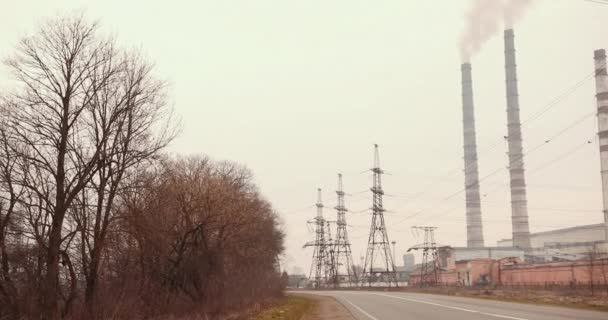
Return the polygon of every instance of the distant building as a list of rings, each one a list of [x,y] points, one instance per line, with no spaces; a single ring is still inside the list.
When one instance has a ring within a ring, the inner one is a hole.
[[[470,248],[466,247],[442,247],[438,249],[438,281],[443,284],[468,286],[493,284],[498,285],[581,285],[605,281],[608,270],[608,242],[604,240],[604,224],[592,224],[530,234],[531,248],[525,250],[518,248],[512,247],[513,243],[511,239],[500,240],[497,247]],[[409,274],[409,285],[417,285],[422,281],[421,268],[417,268]]]
[[[593,260],[585,259],[563,262],[524,263],[519,258],[487,259],[488,258],[458,261],[439,271],[438,276],[438,282],[444,285],[472,286],[487,285],[556,285],[567,286],[580,285],[587,286],[591,283],[600,284],[605,284],[605,280],[608,273],[608,255],[597,255]],[[421,269],[417,268],[409,275],[409,285],[414,286],[419,285],[422,278]]]
[[[526,261],[554,261],[575,260],[583,258],[587,255],[590,250],[608,251],[608,242],[605,241],[604,224],[595,224],[578,226],[541,232],[530,233],[531,246],[531,250],[526,253]],[[504,239],[497,242],[498,247],[508,247],[512,246],[512,239]]]
[[[531,246],[533,248],[540,248],[546,246],[547,244],[564,243],[573,243],[597,241],[601,241],[605,240],[604,227],[604,223],[596,224],[578,226],[541,232],[532,233],[530,234]],[[512,246],[512,239],[502,239],[497,242],[498,247],[508,247]]]
[[[484,285],[497,283],[500,272],[500,260],[483,258],[479,259],[455,261],[448,259],[449,262],[447,266],[442,266],[437,273],[437,281],[442,284],[447,285],[459,285],[463,286]],[[409,281],[409,285],[415,286],[421,283],[422,274],[422,268],[418,268],[410,274]],[[513,261],[520,261],[516,258],[503,258],[506,259],[513,259]]]
[[[415,257],[413,253],[403,254],[403,266],[405,271],[410,271],[414,268],[415,262]]]
[[[523,261],[525,255],[523,249],[508,247],[479,247],[477,248],[444,246],[439,248],[437,253],[438,257],[438,282],[446,284],[455,284],[467,286],[489,284],[496,280],[498,270],[500,263],[511,262],[518,262]],[[422,269],[422,265],[419,265],[409,273],[409,284],[414,286],[420,283]]]
[[[498,259],[510,257],[514,257],[524,261],[524,252],[522,249],[510,247],[482,247],[478,248],[460,247],[454,247],[446,246],[438,249],[438,258],[440,267],[445,268],[449,265],[459,261],[467,261],[475,259]]]

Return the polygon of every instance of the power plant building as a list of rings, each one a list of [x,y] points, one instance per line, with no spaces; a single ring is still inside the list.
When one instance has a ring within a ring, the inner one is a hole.
[[[590,251],[608,252],[608,244],[604,239],[604,223],[592,224],[534,233],[530,233],[531,250],[528,252],[529,256],[528,260],[547,261],[576,260],[584,258],[588,255]],[[497,242],[497,247],[512,247],[513,243],[512,239],[504,239]]]
[[[594,51],[594,68],[596,92],[598,128],[603,205],[603,223],[585,225],[528,234],[527,239],[530,249],[527,253],[528,260],[545,261],[557,261],[585,259],[591,252],[608,253],[608,74],[606,70],[606,54],[604,49]],[[513,231],[514,238],[501,240],[496,244],[500,247],[507,247],[518,246],[517,232]],[[512,37],[512,31],[506,30],[505,35],[506,52],[512,50],[512,42],[508,39]],[[527,227],[527,210],[525,227]],[[516,213],[514,208],[513,216]],[[515,219],[513,223],[515,228]]]
[[[447,246],[438,249],[438,254],[441,266],[447,265],[446,259],[451,259],[454,261],[466,261],[476,259],[500,259],[510,257],[516,257],[523,260],[525,255],[522,249],[511,247],[512,246],[498,247],[470,248],[466,247],[451,247]]]
[[[464,149],[467,229],[467,247],[448,247],[440,248],[440,258],[444,260],[442,265],[446,267],[448,261],[470,261],[478,259],[489,259],[494,260],[510,257],[529,262],[566,261],[585,259],[592,251],[608,253],[608,78],[605,49],[594,51],[596,92],[602,188],[604,209],[603,213],[604,223],[584,225],[542,232],[530,233],[529,229],[526,187],[519,102],[517,70],[515,52],[514,33],[512,28],[504,31],[506,96],[507,100],[507,120],[508,164],[511,201],[512,238],[499,240],[496,247],[484,247],[483,241],[476,144],[471,67],[469,63],[461,65],[462,81]]]

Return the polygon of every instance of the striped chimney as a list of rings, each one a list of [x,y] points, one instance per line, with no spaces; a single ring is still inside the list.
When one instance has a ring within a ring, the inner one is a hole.
[[[464,165],[466,209],[467,235],[467,247],[484,247],[482,219],[480,196],[477,152],[475,123],[473,93],[472,84],[471,66],[470,62],[461,64],[462,83],[463,132],[464,150]]]
[[[504,30],[505,58],[506,84],[507,114],[507,121],[508,133],[507,133],[510,182],[510,186],[512,217],[513,246],[526,250],[531,248],[528,217],[526,187],[523,152],[517,79],[516,60],[514,42],[514,34],[513,29]]]

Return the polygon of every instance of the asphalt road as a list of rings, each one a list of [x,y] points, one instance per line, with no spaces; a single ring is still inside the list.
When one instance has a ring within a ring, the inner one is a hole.
[[[502,319],[521,320],[604,320],[608,319],[608,312],[602,312],[550,306],[505,302],[481,299],[456,297],[437,295],[394,292],[354,291],[297,291],[303,293],[333,296],[346,307],[357,320],[430,320],[441,319],[460,320]]]

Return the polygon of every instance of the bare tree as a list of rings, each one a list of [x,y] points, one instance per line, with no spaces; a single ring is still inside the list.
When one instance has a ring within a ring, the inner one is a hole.
[[[93,297],[103,243],[111,218],[113,200],[126,171],[132,166],[153,155],[170,141],[173,135],[165,130],[157,140],[152,130],[169,128],[157,123],[162,119],[165,105],[163,85],[151,77],[151,66],[135,55],[129,55],[117,49],[113,39],[99,37],[97,23],[88,23],[81,15],[49,21],[41,27],[39,33],[21,40],[14,55],[5,61],[20,86],[8,98],[10,112],[6,122],[12,136],[10,149],[21,162],[23,187],[32,195],[29,205],[31,233],[43,250],[45,262],[41,299],[45,319],[58,319],[62,313],[60,300],[63,296],[63,315],[67,311],[75,295],[77,280],[71,253],[76,234],[80,234],[84,268],[87,280],[87,301]],[[61,266],[65,267],[69,277],[68,294],[63,294],[60,282]],[[66,217],[74,212],[74,223],[66,223]]]
[[[176,127],[166,97],[166,84],[153,76],[153,66],[137,52],[120,50],[113,39],[100,36],[97,24],[88,22],[81,16],[55,19],[44,24],[36,34],[21,41],[13,55],[4,61],[16,80],[15,89],[0,96],[0,318],[143,318],[154,315],[200,311],[203,316],[220,319],[228,310],[250,306],[281,291],[281,276],[275,266],[283,249],[283,233],[271,205],[259,193],[249,170],[237,163],[212,161],[203,156],[172,160],[160,153],[176,135]]]
[[[4,121],[5,111],[0,105],[0,303],[7,308],[12,308],[9,313],[15,315],[17,311],[15,311],[17,295],[17,290],[10,274],[10,265],[7,238],[8,233],[14,228],[15,221],[14,217],[17,206],[24,192],[17,182],[15,174],[15,169],[18,164],[16,159],[9,145],[9,135]]]
[[[77,199],[77,205],[73,207],[72,216],[80,236],[80,251],[83,271],[86,281],[85,299],[89,308],[93,308],[99,274],[99,270],[106,239],[117,212],[116,200],[122,189],[130,187],[124,181],[130,181],[126,177],[136,166],[153,159],[175,136],[175,131],[170,125],[170,117],[166,117],[167,106],[164,94],[164,83],[155,79],[152,75],[152,66],[144,61],[136,54],[124,55],[116,74],[116,78],[98,92],[92,103],[93,107],[89,111],[95,133],[95,142],[100,146],[101,154],[94,177]],[[94,310],[90,310],[91,315],[95,314]]]

